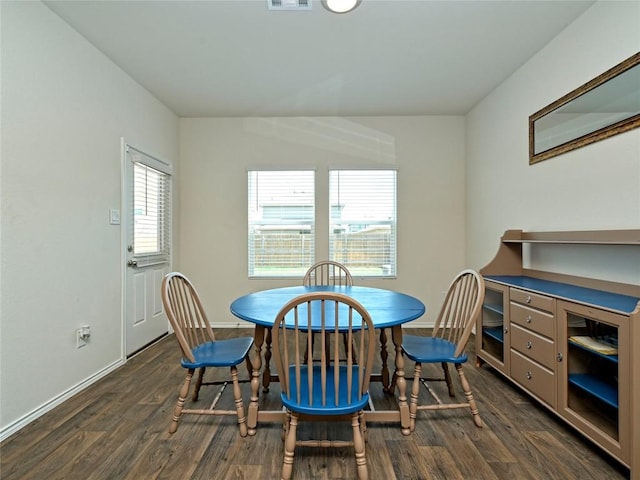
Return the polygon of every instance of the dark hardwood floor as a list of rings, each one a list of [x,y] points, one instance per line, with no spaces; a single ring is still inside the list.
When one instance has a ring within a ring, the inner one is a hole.
[[[125,365],[24,428],[0,445],[0,476],[3,480],[22,479],[180,479],[279,479],[283,452],[280,424],[260,424],[256,436],[240,438],[234,417],[183,416],[176,434],[168,434],[170,415],[185,374],[179,363],[179,352],[173,336],[168,336],[128,361]],[[464,366],[486,427],[478,430],[466,409],[418,413],[417,430],[410,436],[403,436],[397,426],[385,423],[368,423],[367,457],[371,479],[391,480],[444,479],[540,479],[629,479],[628,471],[505,380],[489,367],[476,368],[474,361]],[[352,479],[355,474],[355,462],[350,449],[297,448],[294,466],[294,479]],[[351,433],[347,423],[314,424],[302,423],[299,437],[325,435],[329,438],[348,439]],[[261,405],[269,409],[278,408],[278,384],[267,394],[261,394]],[[376,405],[383,406],[393,401],[374,383],[372,393]],[[201,405],[212,400],[216,392],[210,387],[201,391]],[[218,330],[220,337],[248,334],[249,330]],[[223,400],[232,408],[231,392],[228,387]],[[249,384],[243,384],[245,404],[249,397]],[[438,383],[436,389],[443,399],[449,397]],[[407,361],[407,375],[411,376],[413,365]],[[474,360],[472,339],[469,343],[471,356]],[[249,378],[243,367],[242,378]]]

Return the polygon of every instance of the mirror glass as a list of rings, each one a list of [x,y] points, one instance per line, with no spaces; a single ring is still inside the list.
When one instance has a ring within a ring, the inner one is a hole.
[[[640,52],[603,74],[529,117],[529,137],[530,163],[535,163],[640,126]]]

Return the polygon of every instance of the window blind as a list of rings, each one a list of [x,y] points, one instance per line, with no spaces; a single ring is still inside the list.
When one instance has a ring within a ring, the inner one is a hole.
[[[133,238],[131,244],[133,248],[133,255],[141,266],[157,263],[169,262],[171,250],[171,223],[170,176],[166,173],[162,172],[140,162],[134,161],[133,166]]]
[[[361,277],[374,276],[390,277],[396,275],[396,235],[397,231],[396,218],[396,204],[397,174],[396,170],[331,170],[329,175],[330,224],[329,239],[329,259],[346,265],[352,275]]]
[[[303,275],[308,267],[314,263],[315,241],[315,171],[248,171],[248,273],[250,277],[298,277]]]

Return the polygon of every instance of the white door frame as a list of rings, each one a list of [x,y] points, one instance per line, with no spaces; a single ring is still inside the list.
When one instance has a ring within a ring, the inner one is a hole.
[[[128,160],[127,155],[129,147],[158,163],[154,167],[169,174],[173,180],[172,171],[172,164],[159,159],[155,156],[148,153],[148,149],[137,147],[130,143],[125,141],[124,137],[121,137],[121,257],[121,355],[122,361],[127,362],[127,326],[128,316],[127,307],[128,283],[127,279],[128,269],[127,262],[129,258],[129,253],[127,250],[130,240],[128,237],[129,227],[132,221],[129,205],[127,177]],[[169,259],[168,270],[171,271],[173,259],[173,251],[171,250]],[[167,320],[167,332],[171,332],[172,330]]]

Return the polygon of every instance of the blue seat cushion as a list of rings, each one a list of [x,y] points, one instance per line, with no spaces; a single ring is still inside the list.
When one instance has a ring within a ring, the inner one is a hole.
[[[313,394],[310,399],[308,387],[309,370],[307,366],[302,366],[300,379],[301,387],[301,399],[298,403],[296,391],[297,385],[296,381],[295,366],[289,366],[290,375],[289,396],[283,391],[281,395],[283,405],[290,410],[303,414],[316,415],[341,415],[356,412],[363,409],[368,404],[369,396],[368,392],[358,399],[358,381],[359,375],[357,366],[352,366],[351,402],[348,402],[347,389],[347,366],[340,366],[339,394],[337,406],[335,402],[334,373],[334,367],[328,367],[326,374],[326,405],[322,406],[321,366],[317,365],[313,367]]]
[[[434,363],[438,362],[457,363],[463,363],[467,361],[467,356],[464,352],[459,356],[455,358],[454,353],[457,345],[444,339],[424,336],[404,335],[402,345],[403,351],[409,359],[419,363]]]
[[[218,340],[201,344],[191,350],[195,358],[195,363],[183,358],[181,363],[184,368],[219,367],[230,367],[243,362],[251,347],[253,341],[253,337],[240,337],[230,339]]]

